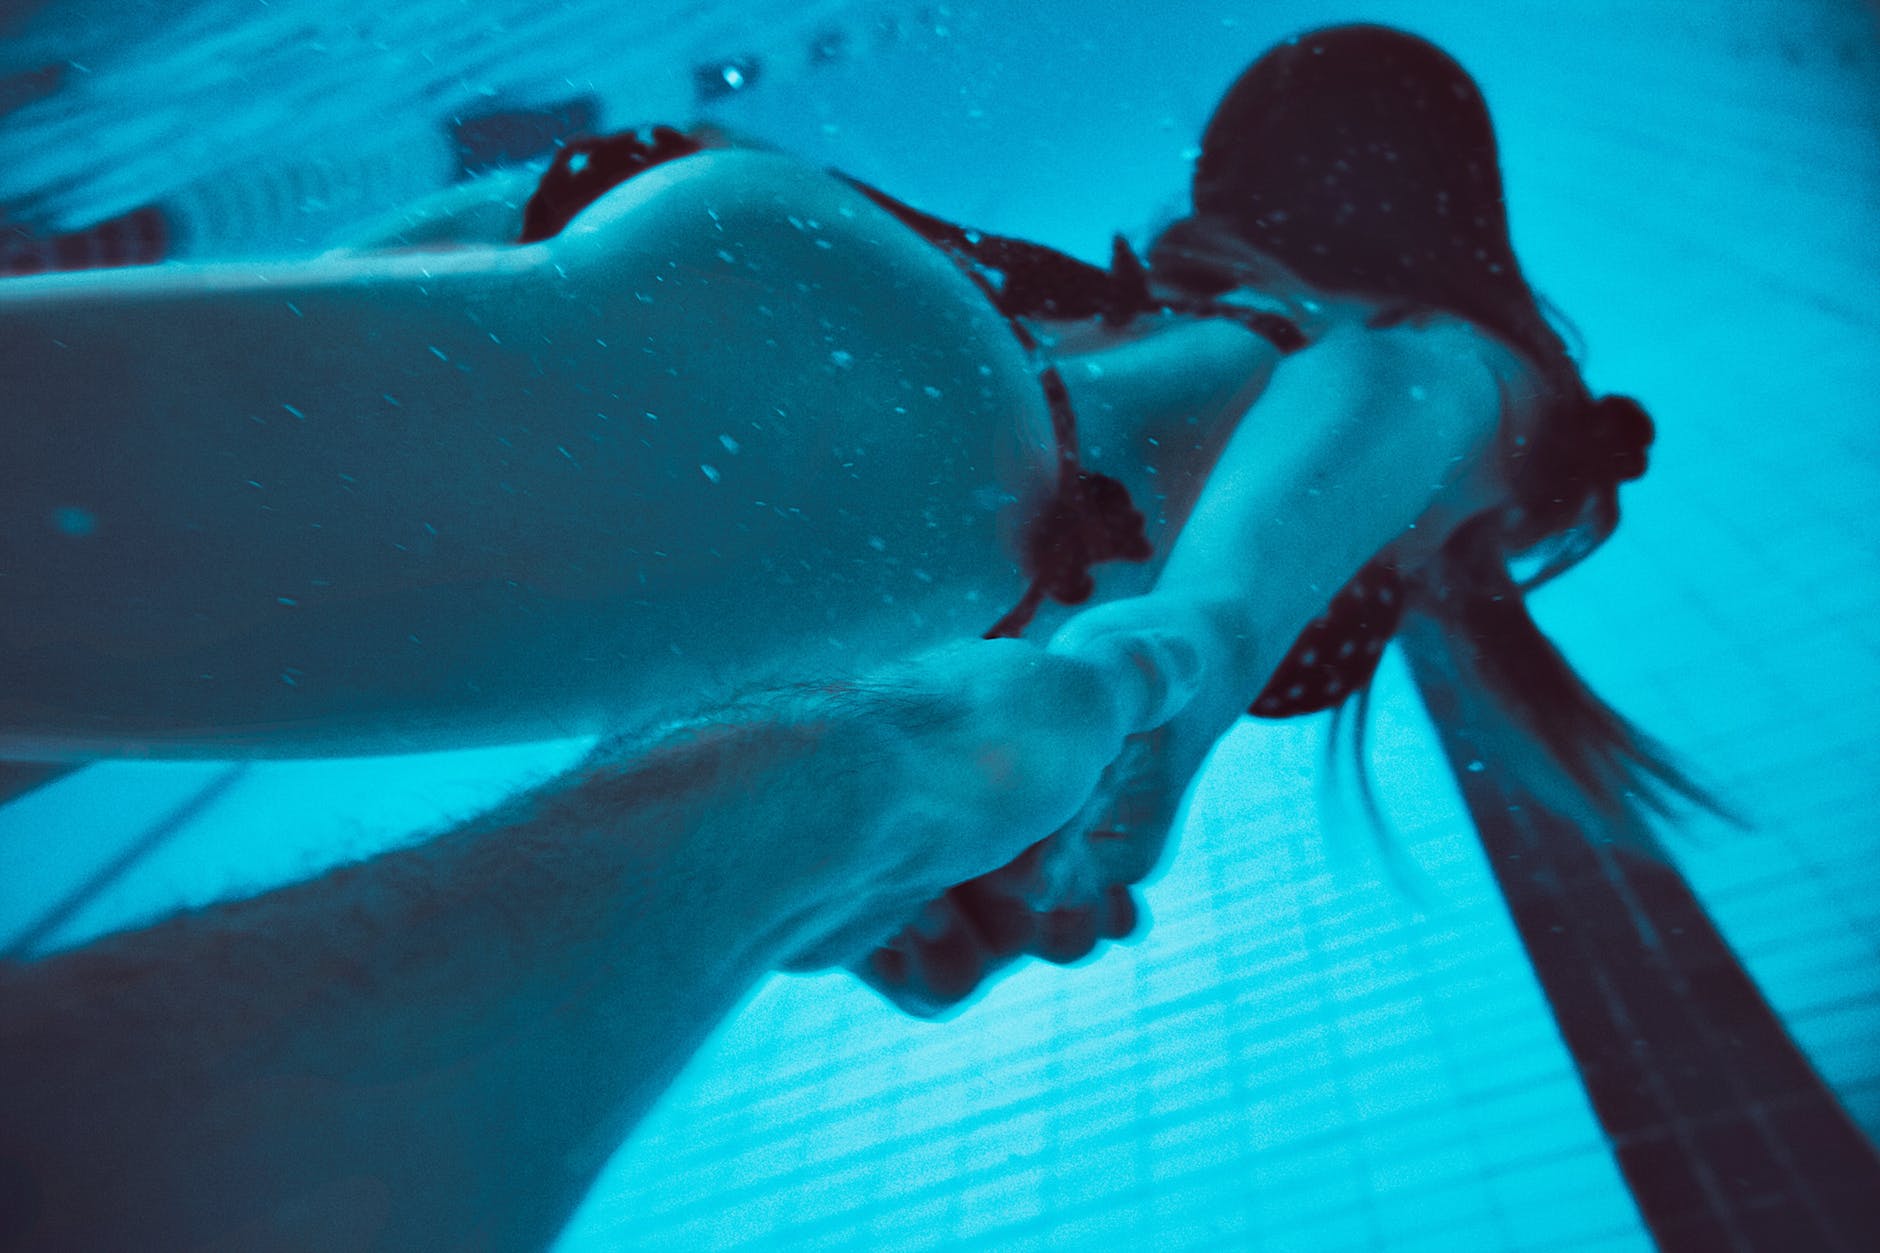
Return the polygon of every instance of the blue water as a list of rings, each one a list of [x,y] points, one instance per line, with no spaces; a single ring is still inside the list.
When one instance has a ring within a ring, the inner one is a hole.
[[[1660,426],[1651,474],[1625,494],[1626,526],[1596,558],[1536,601],[1536,614],[1597,689],[1680,752],[1756,825],[1748,834],[1699,820],[1668,840],[1675,860],[1814,1066],[1870,1136],[1880,1134],[1880,748],[1868,725],[1880,702],[1880,229],[1880,44],[1870,10],[1850,0],[1316,3],[658,4],[606,19],[601,6],[273,4],[172,0],[167,26],[136,17],[115,42],[103,0],[58,26],[55,0],[0,63],[24,73],[52,46],[78,49],[45,98],[0,119],[0,203],[48,228],[78,228],[158,197],[178,206],[192,256],[306,250],[450,173],[438,116],[471,100],[535,103],[591,91],[614,120],[691,117],[705,71],[759,61],[765,72],[704,106],[724,123],[866,178],[932,210],[1099,258],[1118,227],[1138,237],[1177,208],[1193,139],[1222,86],[1275,38],[1325,20],[1386,20],[1434,37],[1476,74],[1499,121],[1516,245],[1532,278],[1579,326],[1593,385],[1642,397]],[[1385,885],[1351,798],[1320,786],[1321,720],[1242,727],[1215,757],[1169,863],[1149,888],[1146,932],[1076,967],[1023,969],[945,1025],[903,1019],[845,976],[768,979],[723,1028],[616,1157],[560,1245],[561,1253],[617,1248],[1581,1250],[1652,1247],[1404,673],[1389,660],[1376,703],[1374,761],[1394,837],[1434,887],[1420,915]],[[169,908],[293,878],[465,815],[580,751],[570,744],[381,761],[257,764],[43,939],[60,946]],[[0,938],[22,934],[226,767],[195,764],[101,764],[0,811]],[[274,49],[234,83],[204,77],[209,46]],[[67,133],[101,137],[85,159],[51,149]],[[429,144],[429,163],[385,158]],[[807,55],[834,33],[842,56]]]

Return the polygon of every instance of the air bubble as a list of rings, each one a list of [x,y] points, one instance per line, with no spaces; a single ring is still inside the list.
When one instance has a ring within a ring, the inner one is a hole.
[[[76,506],[63,506],[52,511],[51,519],[53,527],[62,534],[76,538],[88,537],[96,532],[98,524],[96,516],[89,510]]]

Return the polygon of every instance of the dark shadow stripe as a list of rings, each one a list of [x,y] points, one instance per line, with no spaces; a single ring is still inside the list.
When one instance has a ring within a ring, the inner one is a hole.
[[[84,767],[85,763],[51,763],[0,761],[0,808]]]
[[[1675,867],[1620,847],[1594,848],[1585,834],[1494,774],[1467,768],[1479,756],[1450,711],[1431,709],[1436,729],[1509,911],[1630,1192],[1660,1249],[1668,1253],[1805,1249],[1861,1253],[1880,1229],[1880,1155],[1813,1067]],[[1435,675],[1418,674],[1426,698],[1444,685]],[[1411,649],[1412,671],[1425,670]]]
[[[114,857],[12,940],[0,954],[0,959],[17,960],[28,959],[44,940],[48,938],[136,864],[174,838],[227,794],[251,769],[250,763],[240,762],[225,768],[148,828]]]

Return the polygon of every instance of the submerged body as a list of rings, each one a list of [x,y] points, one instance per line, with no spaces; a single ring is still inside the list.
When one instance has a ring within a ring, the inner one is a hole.
[[[1233,325],[1159,322],[1137,340],[1055,345],[1091,467],[1116,476],[1145,510],[1156,561],[1101,573],[1096,605],[1033,644],[978,640],[851,684],[817,662],[980,634],[1020,590],[1010,531],[1050,478],[1039,379],[979,287],[835,180],[775,158],[727,154],[678,163],[610,194],[545,246],[337,259],[265,272],[202,269],[0,288],[5,369],[31,401],[10,416],[23,457],[6,468],[0,747],[40,751],[328,748],[585,728],[690,672],[751,681],[782,670],[792,686],[604,747],[580,769],[449,835],[244,903],[210,908],[1,975],[0,1048],[36,1065],[0,1126],[21,1164],[0,1191],[39,1200],[44,1244],[543,1245],[638,1115],[764,970],[846,964],[912,1014],[944,1014],[1020,953],[1073,962],[1137,924],[1128,890],[1158,859],[1192,770],[1255,692],[1323,637],[1300,632],[1362,567],[1405,571],[1418,687],[1523,807],[1584,816],[1589,840],[1634,827],[1653,785],[1698,794],[1571,671],[1526,615],[1509,560],[1563,535],[1575,560],[1617,525],[1617,486],[1641,474],[1652,428],[1635,402],[1591,397],[1513,262],[1487,114],[1466,75],[1435,47],[1384,28],[1343,27],[1289,41],[1249,67],[1204,135],[1193,217],[1169,227],[1150,263],[1203,296],[1254,290],[1318,312],[1309,347],[1284,360]],[[634,451],[618,423],[657,403],[660,433]],[[287,653],[324,659],[288,685],[265,673]],[[20,337],[74,357],[35,374]],[[1326,695],[1362,693],[1372,673],[1359,659]],[[463,238],[450,220],[414,228],[431,242]],[[322,590],[281,605],[288,577]],[[1262,287],[1274,264],[1308,285]]]
[[[119,755],[299,755],[399,751],[588,733],[723,684],[859,668],[931,643],[980,635],[1024,590],[1014,536],[1049,486],[1055,450],[1036,369],[989,301],[947,258],[836,178],[771,153],[708,152],[641,174],[544,243],[355,253],[275,266],[201,265],[58,276],[0,284],[0,373],[13,391],[11,455],[0,469],[0,755],[44,759]],[[1273,346],[1235,325],[1165,318],[1061,362],[1078,411],[1085,462],[1129,487],[1155,553],[1164,554],[1221,446],[1280,362]],[[1316,337],[1359,344],[1413,333],[1364,330],[1363,304],[1321,305]],[[1159,560],[1098,569],[1099,600],[1144,590]],[[1448,350],[1489,360],[1499,346],[1456,322]],[[1327,568],[1301,606],[1302,624],[1352,571]],[[1416,441],[1413,404],[1375,417]],[[1275,429],[1277,465],[1313,433]],[[1361,562],[1402,528],[1393,522],[1356,559]],[[1502,350],[1497,374],[1520,369]]]

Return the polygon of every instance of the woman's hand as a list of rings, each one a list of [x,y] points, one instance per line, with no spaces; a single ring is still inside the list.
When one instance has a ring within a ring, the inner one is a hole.
[[[1190,784],[1232,717],[1210,701],[1193,701],[1172,721],[1128,739],[1077,816],[1000,868],[949,888],[899,920],[905,924],[848,967],[855,975],[905,1012],[926,1019],[957,1008],[998,973],[1027,955],[1062,965],[1086,959],[1103,941],[1123,939],[1141,928],[1144,909],[1133,888],[1165,861]]]
[[[1149,874],[1162,856],[1181,799],[1208,750],[1239,713],[1233,694],[1254,680],[1242,674],[1252,654],[1234,628],[1239,616],[1225,607],[1149,595],[1079,614],[1044,651],[1014,642],[1001,654],[976,653],[979,643],[952,657],[953,663],[977,657],[970,685],[925,660],[922,672],[980,712],[953,727],[999,756],[1021,750],[1028,794],[1022,804],[981,793],[974,778],[947,772],[944,763],[973,757],[940,737],[925,744],[929,795],[958,814],[986,813],[1012,850],[989,868],[935,882],[923,893],[882,891],[842,929],[797,952],[785,968],[800,971],[844,963],[907,1012],[929,1017],[957,1005],[1000,968],[1026,953],[1064,964],[1081,959],[1103,938],[1120,938],[1136,928],[1141,910],[1128,888]],[[1093,678],[1108,690],[1100,693],[1082,687]]]
[[[891,804],[871,805],[858,847],[825,870],[784,969],[805,970],[860,962],[925,910],[921,928],[936,935],[957,931],[948,893],[989,874],[986,926],[999,926],[1007,899],[1025,899],[1034,910],[1078,909],[1100,880],[1119,888],[1147,873],[1155,854],[1130,847],[1082,866],[1082,835],[1106,816],[1116,796],[1132,796],[1147,763],[1158,760],[1144,737],[1188,707],[1204,683],[1205,651],[1156,605],[1105,631],[1061,638],[1048,650],[1016,640],[972,641],[921,658],[868,684],[876,694],[893,693],[891,725],[873,723],[844,730],[855,742],[830,742],[827,753],[897,753],[903,761],[895,776],[905,781]],[[1074,946],[1073,937],[1002,934],[990,950],[1001,954],[1017,943],[1061,953]],[[1126,897],[1112,898],[1105,888],[1106,916],[1090,913],[1098,931],[1128,931]],[[965,995],[959,977],[935,974],[941,985]],[[1055,847],[1026,852],[1056,833],[1066,833]],[[969,966],[962,952],[948,969]]]
[[[1171,787],[1165,728],[1129,739],[1093,793],[1094,826],[1082,815],[998,869],[958,884],[925,903],[911,920],[848,968],[901,1010],[918,1017],[935,1017],[959,1006],[997,973],[1026,955],[1065,965],[1086,958],[1102,940],[1122,939],[1139,928],[1142,909],[1131,889],[1162,859],[1184,787]]]

